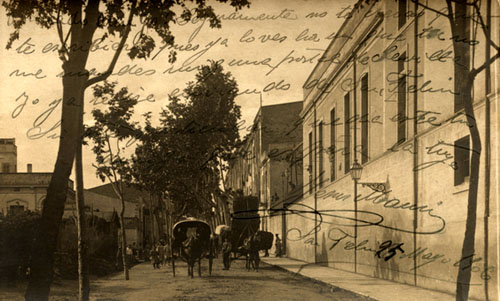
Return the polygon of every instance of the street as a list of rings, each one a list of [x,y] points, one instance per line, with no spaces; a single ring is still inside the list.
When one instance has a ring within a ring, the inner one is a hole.
[[[229,271],[222,270],[222,263],[220,259],[215,259],[212,276],[208,276],[208,260],[202,260],[202,278],[198,277],[196,268],[193,280],[187,277],[187,265],[183,262],[176,262],[176,278],[172,276],[172,266],[163,267],[155,271],[149,263],[142,263],[130,269],[130,281],[124,281],[121,273],[108,278],[92,281],[91,300],[273,300],[363,300],[350,292],[337,290],[332,291],[330,287],[312,282],[301,277],[282,271],[270,266],[262,264],[258,272],[245,270],[245,260],[234,260]]]
[[[91,280],[91,289],[90,300],[100,301],[109,300],[138,300],[142,301],[151,300],[315,300],[367,300],[350,292],[332,288],[322,284],[316,283],[302,277],[262,263],[258,272],[245,270],[245,263],[243,259],[234,260],[229,271],[223,270],[221,258],[214,260],[212,276],[208,276],[208,260],[202,260],[202,278],[198,277],[196,266],[194,279],[187,277],[187,264],[176,260],[176,278],[172,274],[172,267],[169,266],[154,270],[151,264],[147,262],[136,265],[130,269],[130,281],[124,281],[122,273],[117,273],[110,276]],[[55,280],[52,286],[50,300],[55,301],[77,300],[78,285],[76,280]],[[20,285],[16,288],[8,289],[4,288],[0,289],[0,300],[24,300],[25,285]]]

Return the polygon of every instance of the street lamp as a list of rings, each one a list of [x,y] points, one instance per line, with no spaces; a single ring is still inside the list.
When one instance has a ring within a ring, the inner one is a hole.
[[[361,164],[355,158],[353,164],[350,170],[351,172],[351,176],[354,182],[354,211],[355,216],[354,217],[355,221],[354,238],[354,245],[357,246],[357,230],[358,226],[357,221],[358,221],[357,216],[358,211],[357,204],[357,185],[360,184],[363,186],[367,186],[375,191],[386,193],[387,189],[386,183],[374,182],[368,182],[362,183],[358,182],[361,177],[363,168]],[[357,257],[356,246],[354,249],[354,271],[357,272]]]
[[[354,182],[354,215],[355,213],[354,219],[355,223],[354,234],[354,246],[355,244],[354,253],[354,271],[356,274],[357,270],[357,253],[356,249],[357,243],[357,229],[358,225],[357,220],[357,215],[358,211],[357,206],[357,187],[358,181],[361,177],[362,171],[362,167],[355,158],[352,166],[350,170],[351,172],[351,176]]]
[[[363,167],[358,162],[356,158],[351,168],[351,176],[354,181],[363,186],[367,186],[371,189],[378,192],[383,192],[384,194],[387,190],[387,183],[383,182],[358,182],[361,177]]]
[[[351,168],[351,176],[353,180],[357,182],[361,177],[362,172],[362,168],[361,164],[358,163],[357,159],[355,159],[353,164]]]

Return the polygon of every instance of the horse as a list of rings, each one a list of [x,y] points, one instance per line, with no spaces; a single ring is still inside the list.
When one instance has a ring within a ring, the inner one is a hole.
[[[194,266],[196,261],[198,261],[198,273],[201,277],[201,258],[203,255],[204,250],[203,249],[203,242],[199,236],[200,235],[195,235],[186,239],[182,244],[181,251],[184,258],[185,258],[188,265],[188,276],[194,277]]]
[[[260,236],[255,233],[255,234],[249,237],[244,241],[243,250],[245,250],[246,256],[246,267],[249,272],[251,268],[256,271],[258,271],[260,259],[259,254],[259,248],[261,243],[260,239],[261,240]]]

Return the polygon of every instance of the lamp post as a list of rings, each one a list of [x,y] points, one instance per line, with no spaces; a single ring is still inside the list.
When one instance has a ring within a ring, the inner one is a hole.
[[[357,243],[357,226],[358,228],[357,220],[358,222],[357,215],[358,211],[357,204],[357,189],[358,181],[361,177],[362,170],[362,166],[358,163],[357,159],[355,159],[351,168],[351,176],[354,182],[354,217],[355,221],[354,234],[354,268],[355,274],[357,271],[357,249],[356,251]]]
[[[359,183],[363,186],[367,186],[371,189],[375,191],[384,193],[388,193],[387,188],[388,190],[388,182],[385,183],[381,182],[357,182],[360,180],[363,168],[361,164],[355,158],[353,164],[351,168],[351,176],[354,182],[354,208],[355,214],[354,219],[355,217],[354,241],[355,249],[354,258],[354,271],[357,272],[357,253],[356,249],[357,243],[357,230],[358,226],[357,222],[358,222],[357,216],[358,210],[357,197],[358,193],[357,192],[357,187]]]

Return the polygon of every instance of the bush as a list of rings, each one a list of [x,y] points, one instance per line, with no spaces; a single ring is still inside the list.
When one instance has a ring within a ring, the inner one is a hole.
[[[26,211],[15,215],[0,216],[0,272],[1,284],[6,283],[11,285],[21,278],[25,278],[27,269],[29,265],[31,246],[39,227],[40,215],[35,212]]]
[[[27,272],[30,262],[30,254],[33,241],[38,237],[43,238],[42,233],[38,233],[40,218],[40,214],[36,212],[26,211],[18,214],[5,216],[0,216],[0,285],[14,286],[17,281],[26,279]],[[116,271],[115,262],[115,256],[117,249],[117,229],[114,223],[95,217],[88,221],[88,235],[92,238],[89,242],[90,273],[98,276],[102,276]],[[54,268],[55,276],[66,279],[77,279],[78,273],[77,224],[75,219],[71,218],[63,220],[59,234],[57,251],[54,255]]]

